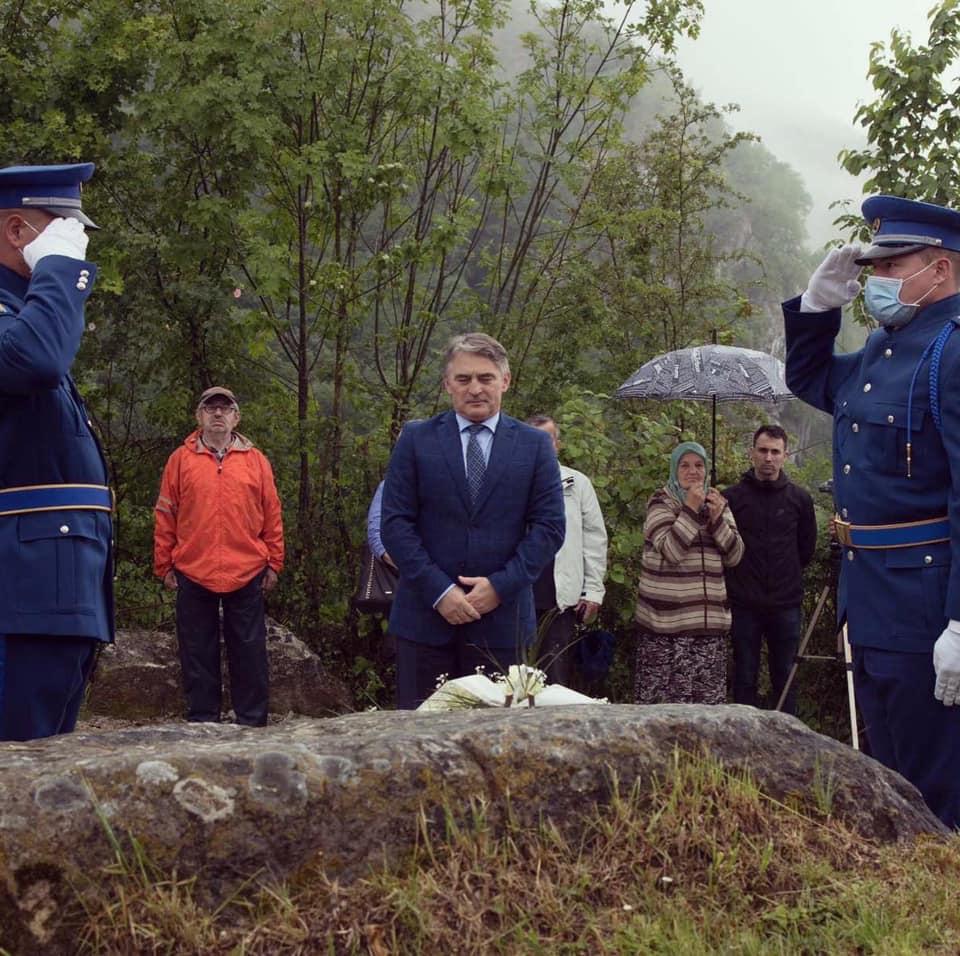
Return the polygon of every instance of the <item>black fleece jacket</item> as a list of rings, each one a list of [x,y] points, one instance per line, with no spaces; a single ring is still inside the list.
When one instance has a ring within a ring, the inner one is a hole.
[[[736,567],[725,569],[728,598],[731,605],[763,609],[784,609],[800,606],[803,595],[802,571],[814,556],[817,528],[812,498],[805,490],[791,482],[782,470],[777,481],[760,481],[751,469],[743,474],[739,482],[723,491],[732,511],[745,545],[745,556]]]

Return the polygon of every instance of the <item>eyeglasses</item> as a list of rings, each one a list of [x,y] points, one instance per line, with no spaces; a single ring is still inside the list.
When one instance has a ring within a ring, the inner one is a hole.
[[[220,404],[205,404],[201,406],[201,411],[211,414],[221,413],[225,415],[238,410],[237,406],[232,404],[228,405]]]

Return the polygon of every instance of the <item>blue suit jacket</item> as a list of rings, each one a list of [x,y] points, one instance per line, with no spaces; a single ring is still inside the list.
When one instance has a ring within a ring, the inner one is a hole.
[[[400,570],[400,580],[390,617],[390,629],[398,638],[439,647],[455,640],[493,648],[515,647],[527,643],[535,631],[532,585],[563,543],[565,528],[564,508],[558,463],[547,434],[502,414],[493,441],[483,485],[475,506],[470,504],[460,435],[455,414],[451,410],[426,421],[405,426],[391,458],[384,489],[381,531],[383,543]],[[478,621],[458,626],[448,624],[432,606],[440,594],[460,576],[487,576],[502,603]]]
[[[29,280],[0,265],[0,489],[45,484],[108,484],[105,461],[69,372],[79,347],[84,325],[83,308],[97,270],[92,263],[55,255],[41,258]],[[0,517],[0,634],[33,634],[112,639],[113,620],[110,514],[92,510],[57,510]]]

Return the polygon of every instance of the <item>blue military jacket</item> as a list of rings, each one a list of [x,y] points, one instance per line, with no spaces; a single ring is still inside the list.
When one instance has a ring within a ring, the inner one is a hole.
[[[942,435],[935,425],[930,404],[930,355],[923,352],[949,321],[960,322],[960,296],[952,296],[920,310],[910,323],[896,331],[874,331],[859,352],[835,355],[833,347],[842,320],[839,309],[820,313],[799,313],[799,298],[784,303],[787,348],[786,379],[791,390],[803,400],[833,416],[834,470],[834,499],[841,518],[855,524],[874,525],[901,523],[950,515],[950,542],[888,549],[844,549],[838,603],[841,616],[845,614],[851,643],[895,651],[928,652],[950,618],[960,620],[960,330],[951,335],[944,348],[939,373]],[[908,477],[906,452],[908,412],[911,417],[912,462]]]
[[[42,257],[29,280],[0,265],[0,489],[53,484],[107,484],[107,466],[70,373],[84,327],[83,308],[97,270],[92,263],[61,256]],[[89,637],[105,641],[113,639],[111,516],[105,511],[59,509],[0,517],[0,634],[34,634]]]

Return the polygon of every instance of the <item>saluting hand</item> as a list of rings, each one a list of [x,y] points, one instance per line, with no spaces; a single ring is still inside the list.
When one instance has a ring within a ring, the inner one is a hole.
[[[78,220],[71,218],[56,218],[49,222],[36,238],[22,249],[23,258],[32,272],[39,260],[49,255],[58,255],[80,260],[85,258],[88,239],[83,226]]]
[[[820,312],[835,308],[840,308],[853,300],[861,292],[861,283],[857,280],[862,267],[856,264],[855,260],[860,257],[862,251],[859,243],[850,243],[839,249],[831,249],[813,274],[801,299],[800,312]]]

